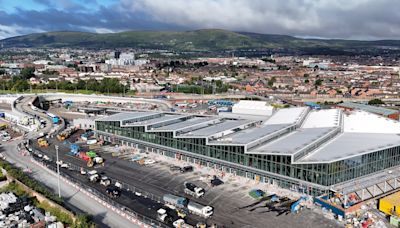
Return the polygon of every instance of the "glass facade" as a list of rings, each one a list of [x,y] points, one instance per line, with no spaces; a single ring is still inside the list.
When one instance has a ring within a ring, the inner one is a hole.
[[[296,179],[297,180],[316,184],[324,186],[329,186],[388,168],[395,166],[400,164],[400,148],[396,147],[382,150],[351,158],[330,163],[296,164],[291,164],[291,156],[277,155],[244,154],[244,146],[214,145],[206,145],[206,138],[174,138],[172,132],[145,132],[143,126],[125,127],[120,127],[119,121],[96,121],[96,129],[99,135],[103,132],[113,135],[116,137],[121,136],[155,144],[178,150],[186,151],[217,160],[238,164],[245,166]],[[244,174],[239,168],[234,171],[239,175],[253,175],[248,173]],[[288,185],[287,188],[292,188],[293,183],[285,182],[281,182],[280,185]],[[209,161],[202,161],[201,162],[206,163]]]

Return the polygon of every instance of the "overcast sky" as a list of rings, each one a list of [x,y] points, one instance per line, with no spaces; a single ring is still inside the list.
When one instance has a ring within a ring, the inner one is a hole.
[[[49,31],[64,31],[115,32],[129,30],[185,30],[213,28],[271,34],[283,34],[304,37],[359,39],[400,39],[400,0],[0,0],[0,39],[29,33]]]

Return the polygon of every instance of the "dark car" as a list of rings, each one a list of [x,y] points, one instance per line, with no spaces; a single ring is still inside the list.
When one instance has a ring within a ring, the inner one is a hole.
[[[106,192],[110,197],[115,198],[119,197],[121,195],[121,191],[118,187],[114,186],[110,186],[112,187],[108,187],[106,190]]]
[[[212,180],[211,181],[211,186],[213,187],[218,186],[224,184],[224,182],[215,176],[214,176]]]
[[[186,166],[182,168],[181,168],[180,172],[183,173],[188,172],[192,172],[193,170],[193,166]]]

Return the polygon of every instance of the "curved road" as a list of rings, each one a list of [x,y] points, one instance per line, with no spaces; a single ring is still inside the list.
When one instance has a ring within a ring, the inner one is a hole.
[[[115,212],[105,207],[101,204],[93,200],[88,200],[88,196],[62,181],[60,181],[62,198],[71,205],[91,215],[94,217],[94,221],[100,225],[100,227],[140,227],[122,217]],[[30,168],[33,172],[34,178],[57,192],[57,177],[51,172],[31,162],[31,157],[23,156],[16,150],[16,146],[23,140],[16,140],[2,146],[6,155],[6,160],[22,168]],[[29,105],[37,96],[29,97],[25,97],[16,104],[16,109],[33,116],[39,116],[46,121],[46,127],[37,132],[32,132],[27,135],[27,137],[32,138],[37,137],[40,132],[47,133],[51,131],[53,127],[53,124],[50,118],[42,112],[32,110]]]

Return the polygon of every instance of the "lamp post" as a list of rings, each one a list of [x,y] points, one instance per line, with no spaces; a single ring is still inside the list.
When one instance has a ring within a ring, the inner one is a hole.
[[[56,153],[56,158],[57,162],[56,160],[57,168],[58,184],[58,195],[61,199],[60,184],[60,172],[59,165],[60,167],[59,160],[59,155],[58,151],[59,149],[58,145],[55,145]]]

